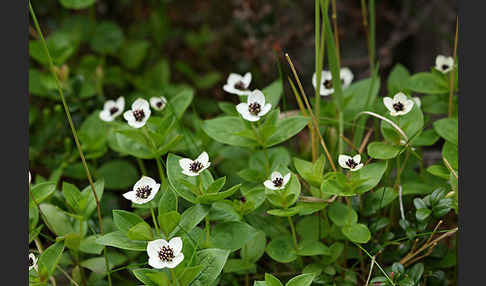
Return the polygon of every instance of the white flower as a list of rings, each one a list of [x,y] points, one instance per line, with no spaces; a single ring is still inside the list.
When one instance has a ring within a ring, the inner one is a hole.
[[[148,264],[154,268],[160,269],[165,268],[175,268],[178,264],[182,262],[184,258],[184,254],[182,252],[183,243],[181,237],[174,237],[168,242],[163,239],[154,240],[149,242],[147,246],[147,253],[149,257]]]
[[[103,109],[99,114],[100,119],[107,122],[113,121],[114,119],[122,113],[125,107],[125,102],[124,97],[119,97],[116,101],[112,100],[109,100],[105,102]]]
[[[264,183],[264,186],[269,189],[273,190],[277,190],[284,189],[291,177],[291,173],[288,173],[284,176],[282,176],[280,172],[276,171],[272,172],[270,180],[266,180]]]
[[[28,173],[29,177],[29,184],[31,184],[31,176],[30,169]]]
[[[342,84],[342,86],[344,89],[348,87],[351,83],[354,77],[354,76],[352,72],[349,68],[345,67],[342,67],[340,70],[340,77]]]
[[[209,157],[207,153],[208,152],[204,152],[199,155],[197,159],[193,160],[192,160],[188,158],[184,158],[179,160],[179,164],[182,169],[182,173],[188,176],[198,176],[199,174],[210,166]]]
[[[151,178],[146,176],[142,176],[142,178],[138,181],[137,181],[133,187],[133,190],[123,194],[123,197],[137,204],[143,204],[148,202],[152,200],[155,196],[159,190],[161,184],[157,184],[155,180]]]
[[[436,58],[435,65],[435,69],[436,69],[444,74],[445,74],[452,70],[454,66],[454,59],[451,57],[446,57],[442,55],[438,55]]]
[[[404,93],[400,92],[395,95],[393,99],[389,97],[384,97],[383,100],[384,104],[389,111],[391,116],[395,116],[404,115],[411,111],[414,104],[414,101],[409,99],[408,98]]]
[[[419,97],[414,97],[413,96],[412,101],[413,99],[418,108],[422,107],[421,106],[421,101]]]
[[[332,82],[332,75],[330,71],[324,70],[323,70],[321,74],[321,82],[320,95],[323,96],[327,96],[333,93],[335,91],[334,90]],[[340,69],[340,77],[343,89],[347,88],[351,83],[354,77],[354,76],[350,69],[346,67],[344,67]],[[314,88],[316,88],[317,84],[317,77],[316,73],[314,73],[312,79],[312,83]]]
[[[348,156],[343,154],[341,154],[338,159],[339,165],[343,168],[349,169],[352,171],[356,171],[362,168],[363,167],[363,163],[360,163],[361,159],[361,156],[358,154],[353,157]]]
[[[150,116],[151,112],[148,101],[144,99],[140,98],[139,97],[132,105],[131,110],[127,110],[123,115],[125,119],[131,127],[138,128],[143,127]]]
[[[251,92],[248,89],[252,79],[252,76],[250,72],[247,72],[244,76],[238,75],[240,74],[232,73],[230,74],[227,79],[227,83],[223,86],[223,90],[227,92],[232,94],[243,95],[247,95]]]
[[[247,99],[247,103],[241,103],[236,106],[237,111],[241,114],[244,119],[254,122],[259,120],[261,116],[263,116],[270,111],[272,105],[269,103],[265,104],[265,97],[263,93],[259,90],[254,90],[249,94]]]
[[[159,111],[164,109],[167,102],[166,98],[163,96],[159,97],[154,97],[150,98],[150,104],[154,109]]]
[[[37,269],[37,259],[33,253],[29,253],[28,259],[29,261],[28,260],[29,267],[29,271],[35,268],[36,271]]]

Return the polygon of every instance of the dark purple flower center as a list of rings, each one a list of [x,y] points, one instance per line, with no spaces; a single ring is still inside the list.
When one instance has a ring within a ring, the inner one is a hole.
[[[138,110],[133,111],[133,115],[135,118],[135,120],[139,122],[143,120],[145,116],[144,110],[140,109]]]
[[[444,70],[444,71],[448,69],[449,67],[449,65],[443,64],[442,66],[442,70]]]
[[[393,106],[393,107],[397,112],[405,110],[404,109],[404,105],[400,102],[396,102],[398,103],[394,103]]]
[[[324,82],[324,85],[326,89],[331,89],[332,87],[332,81],[328,79],[327,78]]]
[[[246,199],[243,195],[240,199],[241,202],[244,203],[246,202]]]
[[[276,178],[271,182],[273,183],[275,187],[280,188],[283,184],[283,179],[282,177],[278,177]]]
[[[148,186],[144,186],[139,188],[136,190],[136,195],[137,197],[143,199],[147,199],[150,195],[152,190],[153,189]]]
[[[347,160],[346,163],[346,164],[349,168],[354,169],[358,164],[351,158]]]
[[[194,161],[194,162],[190,164],[190,168],[189,169],[191,172],[196,173],[200,171],[203,167],[202,163],[198,162],[199,161]]]
[[[253,114],[254,115],[258,115],[260,113],[261,109],[261,105],[259,103],[255,102],[249,104],[248,109],[249,113]]]
[[[173,249],[168,246],[164,246],[159,250],[158,255],[158,256],[161,261],[168,262],[173,262],[171,261],[175,258],[174,254]]]
[[[235,89],[242,90],[246,90],[245,84],[241,81],[238,81],[234,86]]]
[[[30,256],[29,258],[29,267],[33,266],[34,262],[32,258]]]
[[[113,107],[109,110],[110,114],[111,115],[112,115],[119,111],[120,110],[116,107]]]

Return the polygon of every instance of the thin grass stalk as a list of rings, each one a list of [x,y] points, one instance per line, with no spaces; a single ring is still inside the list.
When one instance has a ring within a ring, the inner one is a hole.
[[[456,27],[454,45],[453,55],[455,68],[454,67],[450,74],[449,89],[450,89],[449,96],[449,102],[448,117],[452,117],[453,109],[453,104],[454,86],[454,82],[457,70],[457,53],[458,33],[458,17],[456,17]]]
[[[315,0],[315,71],[316,79],[315,98],[315,102],[314,111],[317,117],[319,117],[320,111],[320,92],[321,86],[320,84],[321,80],[322,68],[320,68],[319,59],[319,52],[321,48],[320,43],[320,10],[319,8],[320,0]],[[312,134],[312,162],[316,161],[318,156],[317,153],[318,146],[317,141],[317,136],[314,131]]]
[[[40,38],[44,50],[48,59],[49,68],[55,80],[58,91],[69,123],[77,148],[91,188],[92,192],[94,196],[97,207],[97,213],[100,232],[101,235],[104,235],[101,215],[100,202],[95,190],[93,181],[80,144],[75,127],[72,120],[69,109],[64,96],[55,68],[56,68],[51,57],[45,40],[41,30],[39,24],[32,6],[29,0],[29,10],[34,22],[35,27]],[[109,269],[108,259],[106,253],[106,246],[104,246],[104,251],[105,261],[107,272],[108,281],[110,286],[112,285],[110,272]]]
[[[334,33],[336,49],[336,55],[338,63],[338,66],[340,66],[340,61],[339,36],[337,20],[337,13],[336,0],[332,0],[331,2],[333,13],[332,11],[332,16]]]
[[[369,9],[368,7],[369,13],[369,46],[370,68],[372,74],[375,70],[375,49],[376,41],[375,43],[376,35],[375,37],[376,32],[375,27],[376,27],[375,22],[375,0],[370,0],[369,3]]]
[[[314,130],[318,126],[318,122],[313,113],[304,91],[302,85],[294,67],[294,66],[288,54],[284,54],[290,66],[294,76],[296,80],[309,113],[310,113],[311,121],[314,126]],[[338,171],[337,170],[334,164],[332,157],[329,152],[321,134],[317,132],[319,136],[321,145],[323,148],[330,164],[333,170],[334,171]],[[296,93],[296,96],[298,96],[298,93]]]
[[[368,23],[368,15],[367,11],[366,0],[361,0],[362,19],[364,30],[365,30],[367,45],[368,52],[370,64],[370,69],[372,72],[372,68],[374,64],[374,60],[372,57],[371,50],[369,30]]]

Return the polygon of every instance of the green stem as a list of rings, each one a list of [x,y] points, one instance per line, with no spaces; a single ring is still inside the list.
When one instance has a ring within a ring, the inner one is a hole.
[[[206,239],[206,247],[209,248],[210,246],[210,222],[208,214],[205,218],[205,223]]]
[[[161,233],[160,233],[156,217],[155,218],[155,213],[153,208],[152,207],[150,208],[153,221],[156,231],[159,237],[161,237]]]
[[[156,153],[157,150],[156,145],[152,138],[149,134],[148,132],[148,128],[146,125],[141,128],[143,133],[147,139],[150,143],[152,148],[152,152],[153,152],[155,156],[154,157],[155,161],[156,161],[159,174],[161,183],[162,186],[164,184],[165,178],[163,169],[162,164],[160,158]]]
[[[136,157],[137,163],[142,174],[142,175],[146,175],[147,173],[145,166],[143,162],[144,161],[139,158],[137,158]]]
[[[298,246],[296,234],[295,227],[292,219],[291,216],[288,216],[288,221],[291,229],[293,242],[294,244],[295,249],[297,250],[298,248]]]
[[[177,278],[176,274],[173,268],[171,270],[170,268],[170,273],[171,273],[173,281],[174,281],[175,285],[179,286],[179,282]]]
[[[99,199],[95,190],[93,181],[82,150],[71,116],[68,106],[64,97],[62,88],[55,70],[55,66],[50,55],[46,42],[44,38],[38,22],[34,11],[30,1],[29,2],[29,10],[34,22],[34,24],[41,40],[42,45],[47,56],[50,70],[55,80],[58,91],[69,123],[76,145],[82,161],[83,166],[85,170],[97,207],[97,212],[100,231],[101,235],[104,235],[101,214],[100,204]],[[110,272],[108,265],[108,259],[106,253],[106,247],[105,245],[104,250],[105,261],[107,269],[107,273],[108,281],[110,286],[112,285]]]
[[[338,135],[339,143],[338,147],[339,153],[340,154],[344,153],[343,152],[343,145],[344,127],[344,118],[343,111],[339,111],[339,137]]]

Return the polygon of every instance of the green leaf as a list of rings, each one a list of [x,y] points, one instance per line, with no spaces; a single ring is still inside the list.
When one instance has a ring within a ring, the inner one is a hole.
[[[286,284],[286,286],[310,286],[312,283],[314,276],[314,274],[310,273],[306,273],[308,274],[302,274],[295,277],[289,280]]]
[[[78,188],[74,185],[64,182],[63,181],[62,188],[63,194],[65,198],[67,205],[71,207],[77,214],[84,212],[84,211],[87,206],[87,198],[83,200],[83,197],[81,193]]]
[[[182,286],[189,285],[201,272],[204,266],[200,265],[196,265],[198,266],[186,267],[181,271],[181,272],[177,274],[177,278]]]
[[[95,198],[92,189],[90,185],[89,185],[83,189],[81,193],[83,198],[87,201],[86,206],[84,213],[85,218],[88,218],[93,212],[97,207],[96,199]],[[104,180],[101,179],[94,182],[94,187],[98,200],[101,201],[103,195],[104,189]]]
[[[418,93],[431,94],[444,94],[448,93],[448,87],[447,82],[443,79],[431,73],[425,72],[421,72],[413,75],[409,78],[408,83],[408,88],[413,91]]]
[[[205,133],[210,137],[218,142],[230,145],[244,147],[255,147],[259,145],[255,138],[254,140],[240,135],[241,133],[248,132],[252,132],[246,126],[244,120],[238,117],[228,116],[217,117],[217,118],[204,121],[202,128]]]
[[[70,9],[79,10],[87,8],[94,4],[97,1],[95,0],[59,0],[59,1],[63,7]]]
[[[211,285],[217,278],[221,272],[228,258],[230,252],[229,250],[225,250],[213,248],[201,250],[196,253],[196,264],[202,266],[203,268],[200,274],[191,284],[193,286],[204,286]]]
[[[350,241],[358,243],[366,243],[370,240],[371,236],[371,234],[369,230],[366,225],[354,223],[354,224],[347,225],[341,228],[342,232]]]
[[[130,228],[127,234],[128,238],[134,240],[149,241],[153,239],[153,233],[152,229],[150,225],[144,221],[139,223],[135,225]]]
[[[325,255],[330,255],[330,252],[328,247],[321,242],[319,241],[313,241],[308,239],[306,240],[305,240],[299,244],[299,248],[297,250],[297,255],[302,256],[306,256]]]
[[[132,40],[124,43],[120,51],[120,60],[123,65],[128,69],[136,69],[142,63],[146,56],[150,46],[150,42],[143,40]]]
[[[450,173],[448,169],[442,165],[434,165],[430,166],[425,170],[435,176],[448,180],[450,176]]]
[[[399,92],[402,91],[406,91],[409,78],[410,78],[410,74],[408,70],[402,65],[400,64],[396,64],[391,71],[388,78],[387,82],[388,94],[390,95],[394,95]]]
[[[433,123],[434,129],[437,133],[438,134],[447,141],[456,145],[458,145],[458,123],[457,119],[447,118],[443,118]]]
[[[60,241],[48,247],[39,257],[38,264],[40,276],[47,278],[51,276],[56,268],[58,264],[62,254],[64,250],[64,242]]]
[[[209,211],[209,207],[201,204],[197,204],[184,211],[184,212],[181,216],[180,223],[171,234],[171,237],[178,233],[185,234],[189,232],[196,226],[208,215]]]
[[[383,162],[371,163],[357,171],[351,173],[348,180],[342,173],[328,173],[327,178],[325,178],[321,186],[321,191],[324,193],[333,194],[343,196],[351,196],[364,193],[375,187],[380,181],[387,168],[387,161],[381,161]]]
[[[224,185],[226,181],[226,177],[221,177],[210,184],[208,188],[206,189],[206,193],[215,193],[219,192]]]
[[[335,224],[339,226],[343,226],[351,224],[357,223],[358,219],[358,216],[356,212],[351,208],[342,203],[338,202],[334,202],[334,203],[329,205],[328,210],[328,215],[332,222]]]
[[[271,274],[267,273],[265,273],[265,282],[267,286],[283,286],[283,285],[278,278],[277,278]]]
[[[423,128],[424,124],[424,117],[421,109],[414,104],[410,112],[398,118],[396,117],[387,117],[399,126],[409,139],[413,138],[420,134]],[[398,133],[399,132],[388,123],[382,120],[381,125],[381,130],[383,137],[384,135],[385,140],[396,145],[401,145],[400,141],[405,139]]]
[[[247,241],[251,240],[254,236],[257,230],[251,226],[243,222],[226,222],[224,223],[218,223],[211,231],[211,246],[216,247],[222,249],[228,249],[233,252],[243,247]]]
[[[431,146],[435,144],[439,138],[438,134],[432,129],[430,129],[424,131],[420,134],[411,140],[412,147],[413,146]]]
[[[166,107],[171,113],[175,114],[177,119],[180,119],[183,115],[186,110],[190,105],[194,97],[194,90],[186,88],[181,91],[174,97],[168,100],[167,107]]]
[[[431,210],[427,208],[421,208],[416,210],[416,216],[417,220],[422,221],[426,219],[432,214],[432,210]]]
[[[281,217],[290,217],[295,215],[299,213],[300,209],[300,208],[296,206],[297,207],[293,207],[285,209],[271,209],[267,211],[268,214]]]
[[[141,251],[146,252],[147,243],[144,241],[137,241],[129,239],[123,232],[119,231],[108,233],[96,239],[96,243],[107,246],[111,246],[117,248],[128,250],[137,251]]]
[[[96,239],[100,237],[102,235],[92,235],[82,239],[80,243],[79,250],[85,253],[94,254],[101,254],[102,250],[103,250],[103,246],[97,243],[96,244]]]
[[[314,163],[307,161],[294,157],[294,165],[296,169],[300,176],[306,180],[306,181],[314,186],[318,187],[321,185],[323,178],[323,169],[325,161],[325,157],[321,155],[319,159]]]
[[[277,122],[276,131],[265,143],[266,148],[276,145],[285,141],[296,135],[298,133],[304,128],[306,127],[309,121],[309,118],[302,116],[294,116],[292,117],[285,118]]]
[[[238,273],[236,274],[242,273],[255,272],[256,270],[256,264],[245,261],[241,259],[228,259],[223,269],[224,274],[225,273]]]
[[[266,239],[265,234],[263,231],[257,230],[252,239],[246,242],[243,246],[240,252],[240,254],[243,260],[254,263],[258,261],[263,255],[265,250],[266,243]]]
[[[69,219],[69,218],[61,209],[56,206],[44,203],[39,206],[43,214],[42,218],[47,220],[46,224],[52,232],[58,236],[62,236],[75,231]]]
[[[134,269],[133,272],[134,276],[140,281],[144,283],[145,285],[150,286],[167,286],[171,285],[170,280],[170,279],[165,272],[163,272],[157,269],[149,269],[142,268],[138,269]]]
[[[76,42],[74,42],[70,34],[65,32],[56,32],[48,37],[47,36],[46,42],[49,52],[54,64],[59,66],[63,64],[76,52],[78,45]],[[48,66],[49,62],[44,50],[42,42],[39,40],[34,41],[29,41],[29,52],[30,56],[45,66]]]
[[[96,178],[104,179],[105,183],[105,188],[110,189],[126,189],[133,186],[139,178],[139,174],[137,169],[130,163],[124,160],[113,160],[104,164],[97,170],[96,174]]]
[[[443,146],[442,151],[442,155],[449,163],[453,169],[457,170],[458,168],[458,146],[446,141]]]
[[[39,204],[46,199],[52,195],[56,190],[56,182],[50,181],[46,181],[48,182],[44,182],[34,185],[31,189],[31,193],[37,204]]]
[[[98,53],[105,54],[115,54],[120,48],[124,41],[124,37],[122,29],[114,22],[110,21],[103,21],[97,25],[95,30],[90,40],[90,45],[93,50]]]
[[[274,109],[278,104],[282,94],[283,94],[283,84],[281,80],[280,79],[273,82],[262,90],[262,92],[265,96],[266,102],[271,104]]]
[[[282,235],[275,238],[270,241],[265,250],[268,255],[274,260],[281,263],[288,263],[294,261],[297,257],[296,251],[293,244],[292,237],[289,235]]]
[[[200,203],[209,204],[218,201],[220,201],[232,195],[240,188],[241,184],[239,184],[232,187],[225,191],[217,193],[212,193],[204,194],[200,196],[197,198],[197,202]]]
[[[228,102],[218,101],[217,104],[220,109],[225,115],[232,116],[239,116],[237,111],[236,108],[235,104]]]
[[[366,216],[371,215],[388,205],[395,200],[398,196],[397,192],[393,188],[387,187],[379,187],[374,192],[370,192],[365,195],[363,202],[363,207],[361,213]]]
[[[122,210],[113,210],[113,221],[115,225],[122,233],[127,234],[131,228],[139,223],[144,222],[144,221],[141,217],[136,214],[135,213]]]
[[[376,142],[371,142],[367,147],[368,155],[373,158],[378,159],[391,159],[396,157],[399,153],[402,148],[398,146],[392,145],[385,142],[378,142],[374,141]]]
[[[177,211],[178,207],[178,203],[177,196],[169,187],[166,191],[162,191],[162,193],[159,200],[158,213],[159,215],[162,214],[172,211]]]
[[[174,230],[179,223],[181,219],[181,215],[176,211],[170,211],[163,213],[159,213],[158,218],[159,226],[163,233],[167,236]]]

